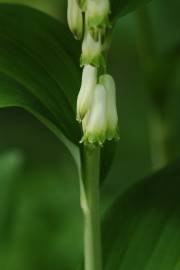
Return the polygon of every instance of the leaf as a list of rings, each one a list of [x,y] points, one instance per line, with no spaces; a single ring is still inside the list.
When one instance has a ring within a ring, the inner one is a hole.
[[[79,127],[75,120],[75,106],[77,93],[79,88],[80,76],[78,66],[78,47],[68,31],[64,25],[47,15],[28,7],[16,5],[0,4],[0,37],[1,41],[0,48],[0,107],[11,106],[19,106],[24,108],[32,113],[47,125],[48,127],[56,129],[74,143],[78,142],[80,136]]]
[[[28,170],[27,168],[18,179],[19,186],[14,195],[17,199],[16,208],[16,212],[12,214],[13,218],[12,227],[12,233],[9,245],[5,252],[0,252],[0,269],[6,269],[10,270],[21,269],[55,269],[68,270],[75,269],[82,251],[82,242],[81,215],[81,210],[79,206],[79,188],[77,184],[77,174],[76,169],[72,163],[63,156],[63,163],[62,161],[62,155],[60,159],[55,161],[50,164],[46,163],[46,166],[35,168],[31,164]],[[76,243],[74,248],[74,243]]]
[[[109,211],[105,219],[103,227],[103,241],[105,268],[103,269],[120,270],[178,270],[180,266],[180,195],[180,160],[177,163],[159,172],[153,176],[142,181],[133,187],[125,194],[115,202]]]
[[[117,18],[125,15],[135,10],[139,7],[145,4],[146,4],[152,0],[111,0],[112,20],[113,19],[117,19]]]
[[[60,20],[61,22],[66,23],[66,10],[67,0],[60,0],[62,1],[56,0],[50,0],[52,1],[46,0],[35,0],[37,1],[31,0],[0,0],[0,3],[4,3],[19,4],[30,6],[43,11],[54,16]]]

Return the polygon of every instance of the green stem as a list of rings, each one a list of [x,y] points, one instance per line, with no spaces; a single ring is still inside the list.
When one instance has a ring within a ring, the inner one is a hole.
[[[151,156],[152,168],[155,170],[157,170],[163,167],[168,163],[167,156],[167,149],[166,145],[167,139],[167,131],[166,124],[161,116],[157,111],[153,110],[153,113],[152,111],[149,118],[150,138]]]
[[[85,270],[101,270],[102,268],[101,242],[100,215],[100,200],[99,189],[100,183],[99,185],[100,155],[100,149],[96,148],[92,150],[87,147],[84,147],[83,166],[83,179],[85,195],[83,193],[83,201],[81,201],[84,215],[84,246],[85,266]]]

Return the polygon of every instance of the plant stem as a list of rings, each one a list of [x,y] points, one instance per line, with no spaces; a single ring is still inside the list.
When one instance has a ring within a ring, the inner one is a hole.
[[[85,266],[85,270],[101,270],[102,268],[101,242],[100,215],[100,195],[99,189],[100,183],[99,185],[100,165],[100,148],[90,149],[84,145],[83,168],[83,178],[85,193],[85,200],[83,200],[84,224],[84,246]]]
[[[163,167],[167,164],[168,160],[167,159],[167,149],[166,145],[167,137],[167,130],[166,125],[161,116],[157,111],[153,110],[150,114],[149,120],[150,136],[151,156],[152,168],[155,170],[157,170]]]

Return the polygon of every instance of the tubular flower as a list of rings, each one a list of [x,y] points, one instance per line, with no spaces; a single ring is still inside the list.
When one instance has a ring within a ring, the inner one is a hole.
[[[90,64],[97,67],[104,66],[104,59],[102,55],[102,49],[101,38],[100,34],[97,40],[94,39],[89,31],[86,31],[84,39],[82,45],[81,64],[81,66],[88,64]]]
[[[90,110],[83,121],[83,127],[84,135],[81,141],[85,143],[86,144],[97,144],[102,145],[104,142],[106,138],[106,129],[107,125],[106,114],[106,91],[103,85],[99,84],[97,84],[95,88],[92,103]]]
[[[90,65],[86,65],[83,69],[82,77],[82,81],[80,91],[77,100],[77,119],[80,123],[88,111],[90,109],[93,97],[94,91],[97,81],[97,68]]]
[[[88,27],[91,28],[105,28],[110,26],[109,18],[110,10],[110,5],[109,0],[88,0],[87,5],[87,17]]]
[[[106,90],[107,100],[106,107],[107,123],[107,127],[106,136],[108,140],[112,140],[114,138],[119,138],[118,133],[118,118],[116,100],[116,88],[114,80],[111,75],[105,74],[100,77],[100,83],[104,86]]]
[[[83,19],[82,12],[76,0],[68,0],[68,10],[67,14],[68,24],[71,31],[76,39],[79,40],[82,38],[83,32]]]

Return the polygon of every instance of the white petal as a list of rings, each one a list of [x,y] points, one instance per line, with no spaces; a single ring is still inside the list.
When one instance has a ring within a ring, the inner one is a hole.
[[[104,86],[106,90],[107,94],[107,133],[109,137],[109,139],[113,139],[110,137],[116,136],[117,131],[118,127],[118,118],[116,100],[116,88],[114,80],[111,75],[105,74],[100,77],[100,81]]]
[[[85,35],[85,36],[82,46],[82,52],[83,54],[88,56],[95,55],[95,56],[101,54],[101,42],[99,39],[98,41],[94,40],[90,32],[88,30]]]
[[[82,120],[89,109],[90,109],[92,101],[93,95],[97,80],[97,68],[94,67],[90,65],[86,65],[83,70],[82,77],[82,81],[80,91],[77,100],[77,120],[80,121]]]
[[[97,142],[101,144],[103,143],[105,139],[107,123],[106,118],[106,91],[103,85],[98,84],[95,88],[92,104],[86,124],[85,135],[85,139],[91,143],[93,143]]]
[[[67,18],[69,27],[71,31],[74,35],[76,39],[80,39],[82,38],[83,28],[83,21],[82,12],[79,6],[78,5],[76,0],[68,0],[68,7]]]

